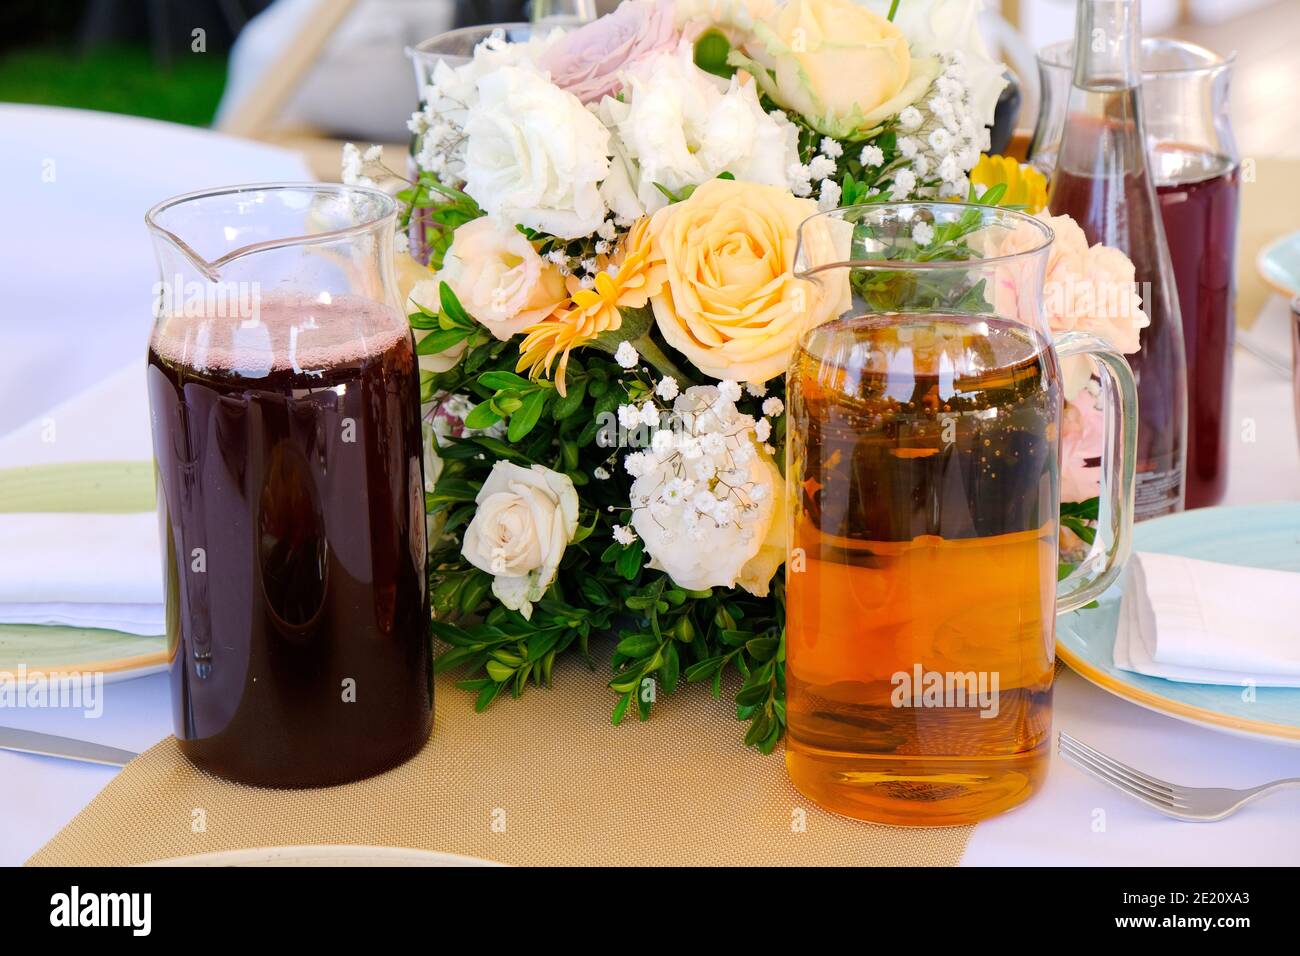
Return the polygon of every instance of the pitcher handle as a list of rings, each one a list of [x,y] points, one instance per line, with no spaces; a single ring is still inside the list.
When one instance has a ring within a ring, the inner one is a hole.
[[[1100,370],[1106,420],[1102,459],[1102,476],[1097,534],[1084,560],[1058,584],[1057,613],[1061,614],[1089,604],[1104,592],[1118,577],[1130,553],[1136,468],[1137,396],[1134,376],[1123,354],[1098,337],[1080,332],[1068,332],[1055,337],[1054,344],[1058,357],[1063,358],[1085,354],[1094,357]]]

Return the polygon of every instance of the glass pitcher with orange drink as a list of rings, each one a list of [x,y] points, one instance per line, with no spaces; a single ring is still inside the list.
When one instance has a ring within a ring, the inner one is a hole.
[[[911,825],[952,825],[973,822],[1020,804],[1042,784],[1049,757],[1056,615],[1088,604],[1113,582],[1129,550],[1135,460],[1135,386],[1125,358],[1099,338],[1071,331],[1054,339],[1043,314],[1043,279],[1052,233],[1044,222],[1014,211],[975,203],[879,203],[834,210],[808,221],[850,233],[847,259],[826,244],[801,243],[795,265],[803,279],[851,286],[853,304],[841,316],[806,333],[788,374],[787,486],[791,552],[787,561],[787,767],[797,789],[830,810],[876,822]],[[1061,359],[1090,355],[1108,414],[1099,517],[1094,541],[1082,562],[1058,584],[1061,435],[1064,386]],[[958,240],[922,242],[935,234]]]

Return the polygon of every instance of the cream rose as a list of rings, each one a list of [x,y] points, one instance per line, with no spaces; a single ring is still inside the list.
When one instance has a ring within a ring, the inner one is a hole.
[[[538,464],[526,469],[507,461],[497,461],[476,498],[477,510],[462,539],[462,555],[474,566],[493,575],[492,592],[504,605],[530,618],[533,602],[539,600],[553,581],[565,549],[577,531],[579,499],[571,479]]]
[[[465,309],[498,339],[504,341],[545,318],[568,298],[564,278],[554,265],[542,259],[525,236],[510,223],[489,215],[464,224],[455,231],[452,243],[445,256],[439,278],[448,283]]]
[[[840,139],[857,138],[920,98],[939,71],[936,57],[912,58],[906,36],[894,23],[849,0],[790,0],[753,25],[753,39],[728,57],[730,62],[751,72],[772,100],[801,114],[816,130]]]
[[[692,361],[702,372],[715,378],[760,383],[783,374],[803,333],[849,309],[851,298],[847,269],[828,272],[820,283],[799,279],[792,273],[800,223],[817,212],[816,203],[771,186],[716,179],[699,186],[688,199],[660,210],[652,219],[653,257],[666,267],[667,285],[651,300],[656,322],[668,343]],[[829,262],[847,260],[849,232],[839,221],[824,218],[811,222],[803,237],[814,261]]]

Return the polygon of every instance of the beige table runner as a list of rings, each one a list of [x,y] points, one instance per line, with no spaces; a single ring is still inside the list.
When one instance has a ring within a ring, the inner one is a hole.
[[[531,688],[520,700],[500,700],[482,715],[472,712],[472,697],[446,677],[438,678],[435,733],[417,758],[392,771],[354,784],[312,791],[284,791],[246,787],[219,780],[190,766],[169,737],[136,759],[29,861],[33,865],[122,865],[200,853],[275,845],[366,844],[438,850],[522,865],[642,865],[755,864],[956,865],[973,828],[905,829],[865,824],[819,810],[789,785],[780,751],[766,758],[741,745],[743,730],[728,699],[714,700],[703,686],[683,686],[672,697],[661,696],[650,721],[611,726],[607,676],[575,661],[557,667],[553,690]]]

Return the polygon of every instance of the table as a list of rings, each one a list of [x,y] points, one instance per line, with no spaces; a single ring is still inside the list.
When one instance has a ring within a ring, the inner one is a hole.
[[[63,187],[21,189],[11,202],[26,231],[8,240],[22,249],[0,257],[7,307],[0,328],[0,435],[72,391],[70,383],[88,384],[141,354],[148,326],[148,296],[154,268],[140,216],[151,203],[173,193],[235,180],[307,178],[301,160],[291,153],[210,134],[131,119],[59,110],[0,107],[0,183],[31,182],[45,157],[54,157]],[[1042,793],[1014,812],[978,825],[968,845],[963,865],[1010,864],[1300,864],[1300,792],[1282,793],[1214,826],[1182,823],[1154,815],[1057,759]],[[1115,698],[1067,671],[1061,674],[1056,689],[1056,726],[1156,775],[1191,785],[1242,786],[1300,773],[1300,749],[1246,740],[1194,727]],[[1289,381],[1249,354],[1238,350],[1232,416],[1243,439],[1233,444],[1228,504],[1300,499],[1300,469]],[[0,865],[19,865],[83,807],[113,776],[112,769],[0,751]],[[85,720],[79,712],[8,710],[3,723],[140,751],[171,732],[167,679],[161,675],[106,686],[102,718]],[[1281,299],[1270,301],[1264,318],[1280,322]],[[81,346],[69,353],[65,343],[75,335]],[[468,706],[467,701],[451,700],[442,706]],[[112,243],[93,243],[95,237],[112,236]],[[163,160],[186,155],[185,165]]]

